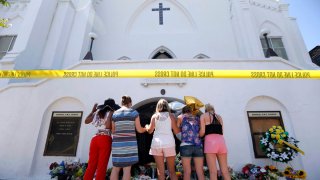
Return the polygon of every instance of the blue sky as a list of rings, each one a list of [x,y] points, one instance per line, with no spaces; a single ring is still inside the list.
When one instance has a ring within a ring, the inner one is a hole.
[[[306,45],[309,51],[313,48],[318,45],[320,45],[320,0],[286,0],[286,2],[290,4],[289,9],[289,13],[291,17],[293,17],[297,18],[297,22]]]

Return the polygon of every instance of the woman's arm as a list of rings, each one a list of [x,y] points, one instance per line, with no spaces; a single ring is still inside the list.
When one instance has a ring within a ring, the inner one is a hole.
[[[179,115],[177,119],[177,127],[180,128],[181,127],[182,119],[182,115]]]
[[[203,137],[205,134],[205,116],[207,113],[203,114],[200,116],[200,129],[199,133],[200,137]]]
[[[114,121],[112,121],[111,126],[111,130],[112,134],[114,134],[116,129],[115,130],[115,125]]]
[[[135,119],[135,125],[136,129],[139,133],[143,133],[146,132],[146,128],[141,126],[140,121],[140,119],[138,115]]]
[[[178,128],[177,124],[176,119],[172,113],[170,113],[171,125],[173,131],[175,135],[181,132],[180,128]]]
[[[146,129],[150,135],[151,133],[152,135],[153,130],[154,132],[155,126],[155,122],[157,115],[155,114],[151,117],[150,124],[147,128],[147,126],[146,124],[147,129]]]
[[[216,115],[218,120],[222,127],[222,131],[224,131],[223,121],[221,116],[217,114]]]
[[[85,120],[85,124],[88,124],[92,122],[94,117],[94,113],[98,110],[97,109],[98,104],[96,102],[93,107],[91,112],[90,113],[86,118]]]
[[[105,125],[106,129],[111,129],[112,127],[112,122],[111,124],[112,118],[112,114],[113,116],[114,111],[109,111],[107,117],[106,122],[105,120]]]

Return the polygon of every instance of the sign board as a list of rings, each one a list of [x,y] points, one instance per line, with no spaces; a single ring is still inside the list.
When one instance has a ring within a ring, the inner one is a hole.
[[[48,133],[44,152],[44,156],[76,156],[76,153],[78,144],[82,115],[82,111],[77,111],[69,112],[53,112],[52,115],[49,129]]]

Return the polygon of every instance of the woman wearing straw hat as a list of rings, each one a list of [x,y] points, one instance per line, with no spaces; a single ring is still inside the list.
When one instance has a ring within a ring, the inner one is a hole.
[[[181,130],[181,136],[180,153],[182,161],[184,175],[183,176],[183,180],[189,180],[191,176],[191,159],[193,159],[197,176],[199,180],[204,180],[203,165],[204,161],[203,146],[200,136],[199,132],[201,131],[200,121],[199,117],[195,115],[199,111],[196,109],[194,104],[187,104],[183,109],[183,114],[178,117],[177,125]]]
[[[106,175],[106,171],[111,151],[112,138],[111,137],[111,118],[114,111],[120,108],[113,99],[110,98],[106,100],[105,99],[104,104],[97,106],[99,104],[95,103],[91,112],[86,118],[85,121],[86,124],[92,123],[97,129],[97,133],[92,139],[90,145],[89,156],[88,167],[86,171],[84,176],[84,180],[93,180],[95,172],[96,174],[95,180],[104,180]]]

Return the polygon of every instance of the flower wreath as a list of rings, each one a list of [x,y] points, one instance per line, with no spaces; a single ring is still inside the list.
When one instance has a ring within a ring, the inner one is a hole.
[[[297,154],[299,150],[303,155],[304,153],[298,148],[297,143],[300,142],[293,138],[288,136],[288,132],[284,131],[281,126],[272,126],[268,131],[263,134],[263,135],[260,139],[260,146],[265,153],[266,153],[267,157],[275,161],[286,163],[294,159],[294,158]]]

